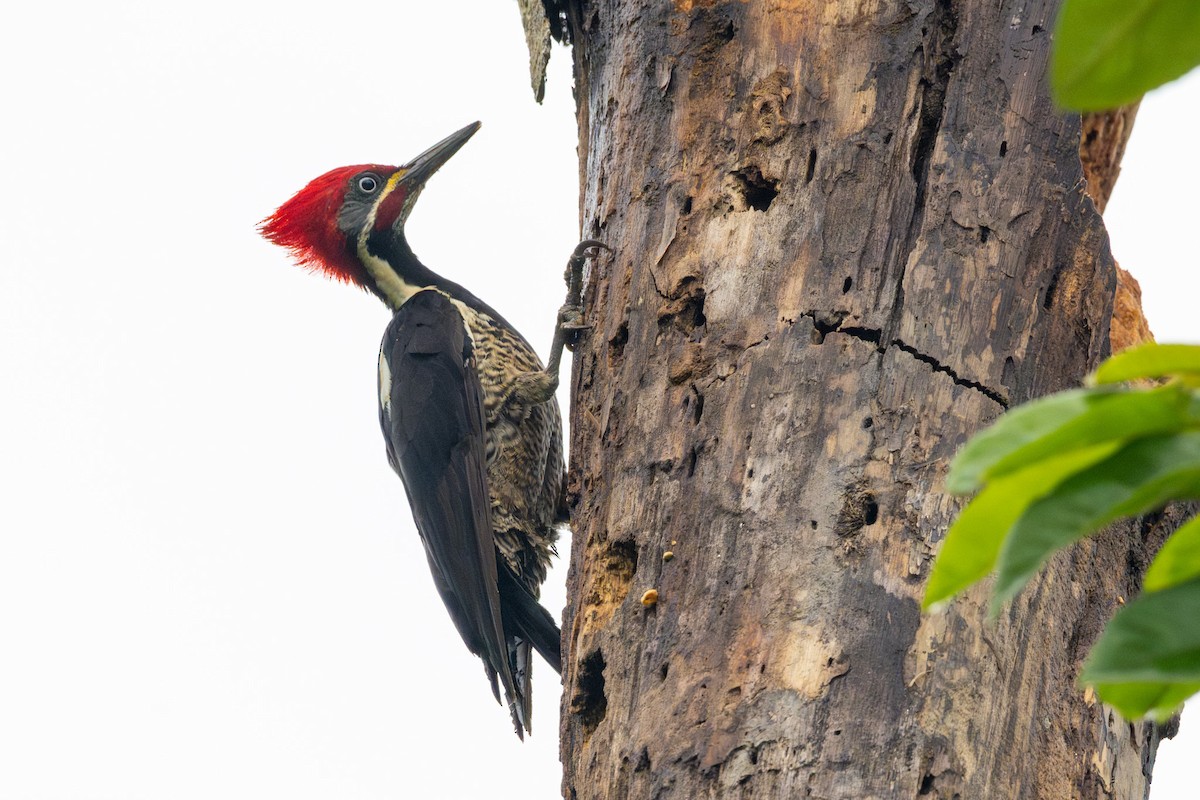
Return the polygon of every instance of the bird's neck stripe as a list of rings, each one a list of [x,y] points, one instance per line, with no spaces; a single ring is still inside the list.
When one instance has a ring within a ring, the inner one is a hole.
[[[448,299],[458,310],[462,318],[468,337],[475,343],[475,325],[481,323],[481,317],[486,317],[466,303],[453,296],[435,284],[418,284],[407,281],[397,272],[387,260],[374,255],[368,249],[365,237],[359,237],[358,254],[361,261],[386,303],[393,311],[397,310],[417,293],[427,289],[437,291]]]
[[[385,302],[393,311],[397,310],[416,293],[434,286],[416,284],[406,281],[392,266],[387,260],[371,253],[367,247],[366,236],[361,236],[358,243],[358,255],[360,260]]]

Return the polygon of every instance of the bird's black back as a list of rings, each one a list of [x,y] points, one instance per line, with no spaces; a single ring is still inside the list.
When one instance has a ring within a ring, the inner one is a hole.
[[[460,314],[446,298],[435,291],[420,292],[398,310],[385,332],[381,357],[390,372],[391,386],[380,385],[380,417],[389,459],[403,481],[437,588],[467,647],[483,659],[495,692],[497,677],[509,701],[520,707],[510,669],[500,610],[495,554],[487,488],[482,400],[470,342]]]
[[[561,670],[558,626],[496,550],[488,483],[483,393],[467,326],[453,302],[435,290],[418,292],[397,311],[386,330],[381,351],[380,418],[390,462],[403,481],[437,588],[468,649],[481,657],[496,695],[502,686],[519,733],[530,728],[530,647],[536,648],[556,670]]]

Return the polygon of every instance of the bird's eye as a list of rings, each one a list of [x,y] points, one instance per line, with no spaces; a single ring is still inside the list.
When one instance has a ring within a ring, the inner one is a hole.
[[[358,187],[361,192],[369,194],[372,193],[378,189],[379,183],[378,179],[372,175],[364,175],[358,179]]]

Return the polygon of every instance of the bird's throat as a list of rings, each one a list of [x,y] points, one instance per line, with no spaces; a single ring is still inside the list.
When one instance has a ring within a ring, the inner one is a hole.
[[[496,311],[462,286],[441,276],[424,265],[413,253],[401,231],[390,229],[362,234],[357,243],[357,255],[369,280],[368,288],[382,300],[393,312],[397,311],[415,295],[422,291],[432,289],[449,298],[462,315],[469,335],[474,341],[479,326],[499,324],[511,328]]]
[[[365,231],[358,241],[357,255],[373,284],[371,288],[393,311],[397,310],[416,293],[428,288],[437,288],[438,279],[434,273],[418,261],[404,240],[396,237],[389,231],[372,233]]]

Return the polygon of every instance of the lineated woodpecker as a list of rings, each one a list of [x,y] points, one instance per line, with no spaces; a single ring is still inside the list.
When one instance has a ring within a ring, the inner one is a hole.
[[[481,658],[498,702],[502,687],[518,736],[531,729],[531,647],[560,673],[560,634],[554,619],[537,601],[557,536],[556,524],[565,521],[563,494],[565,480],[559,407],[554,397],[559,356],[567,327],[578,312],[566,307],[561,311],[549,368],[545,369],[530,344],[497,312],[465,288],[436,274],[417,259],[405,238],[405,223],[426,181],[480,128],[477,121],[446,138],[404,166],[358,165],[333,170],[312,181],[261,224],[262,235],[289,250],[298,264],[370,290],[394,312],[379,353],[379,415],[389,462],[402,479],[438,591],[467,647]],[[571,258],[577,270],[587,252],[600,243],[583,242]]]

